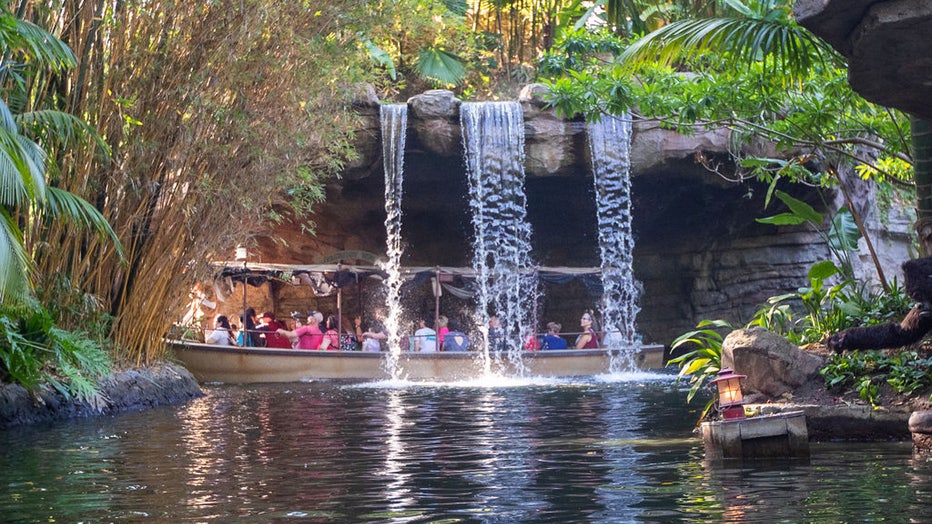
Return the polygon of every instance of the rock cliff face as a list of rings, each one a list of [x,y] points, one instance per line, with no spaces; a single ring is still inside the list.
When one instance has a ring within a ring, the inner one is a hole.
[[[782,228],[756,223],[754,219],[784,211],[776,206],[764,211],[763,200],[766,188],[754,183],[732,184],[696,162],[697,153],[719,164],[726,175],[735,170],[730,160],[731,137],[723,130],[684,136],[647,122],[635,122],[631,147],[635,274],[643,287],[637,326],[645,342],[667,343],[705,317],[746,320],[766,298],[805,286],[809,266],[830,256],[817,234],[805,228]],[[460,101],[447,91],[428,91],[409,100],[408,130],[404,170],[403,233],[405,265],[470,266],[471,227],[459,118]],[[542,106],[540,86],[528,86],[520,95],[525,117],[528,216],[533,228],[533,259],[543,266],[599,266],[594,193],[584,121],[562,119]],[[358,108],[365,119],[358,131],[360,158],[327,192],[327,199],[313,218],[318,228],[315,237],[303,233],[296,227],[281,227],[260,242],[260,259],[267,262],[308,263],[331,261],[343,251],[360,251],[385,254],[384,189],[377,99],[370,95]],[[887,277],[895,276],[906,255],[908,220],[893,213],[883,226],[868,189],[861,194],[864,209],[878,233],[879,251],[889,258]],[[541,326],[552,319],[562,323],[566,332],[578,331],[579,312],[598,303],[575,285],[549,287],[540,309]],[[275,308],[280,311],[310,307],[284,290]],[[455,308],[445,295],[441,309]],[[874,271],[865,255],[863,261],[868,273]],[[356,307],[349,302],[344,305],[351,312]],[[810,202],[824,212],[821,202]]]
[[[932,83],[932,43],[928,34],[932,24],[932,3],[925,0],[796,0],[793,13],[800,24],[825,40],[846,57],[849,63],[849,81],[853,89],[867,99],[879,104],[897,108],[928,120],[932,120],[932,104],[928,104]]]

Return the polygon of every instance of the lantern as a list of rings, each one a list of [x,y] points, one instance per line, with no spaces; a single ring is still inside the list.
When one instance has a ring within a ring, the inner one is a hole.
[[[721,412],[724,419],[736,419],[745,417],[743,396],[740,385],[740,379],[747,377],[744,375],[735,374],[732,369],[726,368],[719,371],[717,377],[710,382],[716,385],[718,390],[718,408]]]

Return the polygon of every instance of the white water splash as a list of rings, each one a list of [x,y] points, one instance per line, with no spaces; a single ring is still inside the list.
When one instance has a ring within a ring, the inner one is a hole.
[[[460,114],[474,232],[473,268],[477,271],[477,307],[476,320],[482,334],[486,372],[490,372],[492,359],[507,358],[520,372],[527,371],[520,360],[524,335],[533,331],[532,318],[538,295],[538,279],[532,269],[530,254],[531,228],[526,218],[526,196],[524,190],[524,123],[522,107],[516,102],[462,103]],[[498,315],[505,338],[503,351],[490,351],[488,322],[491,315]]]
[[[634,239],[632,235],[630,165],[631,120],[628,116],[604,116],[600,121],[588,126],[588,133],[597,205],[597,216],[603,290],[601,309],[603,322],[602,329],[605,334],[603,345],[617,351],[624,358],[612,360],[612,368],[635,369],[633,356],[639,348],[641,341],[635,330],[635,319],[639,310],[637,284],[633,276],[633,257]]]
[[[400,267],[403,250],[401,239],[403,183],[403,171],[407,114],[407,104],[391,104],[380,106],[380,115],[382,138],[383,164],[385,179],[385,196],[386,261],[380,265],[388,276],[385,282],[387,313],[385,320],[385,326],[389,351],[386,360],[387,371],[397,380],[401,372],[398,364],[400,355],[400,320],[402,316],[401,299],[400,293],[402,284]]]

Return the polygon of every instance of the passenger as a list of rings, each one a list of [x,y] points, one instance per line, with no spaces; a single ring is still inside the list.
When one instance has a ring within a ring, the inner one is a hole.
[[[443,350],[443,345],[445,338],[446,334],[450,332],[449,325],[449,319],[444,315],[439,315],[437,319],[437,331],[439,347],[440,350]]]
[[[264,347],[264,339],[260,338],[257,329],[255,308],[249,307],[245,310],[245,314],[240,314],[240,322],[243,327],[237,340],[238,345],[245,347]]]
[[[237,344],[233,335],[233,331],[227,317],[223,315],[218,315],[215,319],[214,324],[214,328],[208,335],[205,340],[205,343],[225,346]]]
[[[318,319],[312,314],[307,317],[306,324],[292,331],[281,329],[277,330],[277,335],[293,339],[297,339],[296,349],[312,350],[316,350],[320,348],[324,337],[320,329]]]
[[[371,322],[367,331],[361,333],[362,341],[362,351],[380,351],[384,348],[382,346],[387,338],[386,330],[384,324],[385,312],[383,307],[379,306],[374,309],[374,315],[375,319]],[[357,318],[357,326],[361,326],[361,319]]]
[[[337,316],[330,314],[327,318],[325,326],[325,331],[322,342],[319,347],[320,350],[340,350],[340,338],[337,323]]]
[[[294,311],[290,313],[290,317],[295,323],[295,327],[299,327],[298,325],[299,323],[303,324],[304,320],[307,316],[301,313],[303,312],[298,311]]]
[[[437,348],[437,332],[426,326],[427,322],[425,318],[422,317],[417,320],[418,328],[414,334],[414,351],[425,352],[435,352]]]
[[[340,338],[340,345],[339,349],[343,351],[356,351],[360,350],[360,345],[359,336],[361,336],[361,328],[358,334],[351,328],[351,324],[344,317],[342,324],[345,326],[344,333]]]
[[[541,340],[532,330],[525,342],[524,349],[527,351],[537,351],[541,349]]]
[[[469,338],[462,332],[455,329],[455,326],[451,325],[451,331],[448,332],[445,338],[443,349],[445,351],[467,351],[469,348]]]
[[[495,352],[502,352],[505,348],[505,339],[503,330],[499,319],[497,315],[492,315],[489,319],[488,335],[489,345],[489,350]]]
[[[265,336],[265,346],[271,348],[292,348],[291,341],[279,331],[287,331],[285,325],[276,320],[273,313],[269,311],[262,313],[260,325],[256,328],[261,332],[260,336]]]
[[[542,349],[549,349],[553,350],[558,349],[567,349],[568,347],[567,341],[559,335],[562,325],[556,322],[549,322],[547,325],[548,330],[546,335],[543,338],[542,345]]]
[[[587,310],[582,316],[580,322],[582,328],[582,332],[577,338],[575,346],[576,349],[594,349],[599,347],[599,341],[598,336],[594,328],[594,317],[591,310]]]

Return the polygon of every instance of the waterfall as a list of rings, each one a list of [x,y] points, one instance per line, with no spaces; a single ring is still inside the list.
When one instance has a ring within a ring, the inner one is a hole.
[[[403,178],[403,170],[407,116],[407,104],[402,104],[381,105],[380,114],[382,141],[383,165],[385,180],[385,196],[386,261],[380,265],[388,275],[385,283],[387,312],[385,324],[389,352],[386,365],[394,380],[399,378],[398,362],[400,355],[400,320],[402,315],[400,291],[402,283],[400,266],[403,249],[401,241]]]
[[[634,242],[631,223],[630,146],[631,138],[631,119],[627,116],[605,116],[598,122],[588,126],[588,132],[597,208],[598,236],[600,250],[603,293],[601,304],[602,330],[605,334],[603,345],[616,350],[634,353],[640,345],[640,339],[635,330],[635,319],[639,310],[637,285],[632,272]]]
[[[519,370],[523,371],[520,355],[524,339],[534,328],[532,321],[538,290],[537,278],[533,271],[530,256],[531,228],[526,219],[526,206],[524,160],[524,123],[522,107],[516,102],[462,103],[460,114],[474,232],[473,253],[473,268],[477,273],[477,322],[483,335],[487,369],[490,363],[488,322],[491,315],[497,315],[503,329],[505,354]],[[501,358],[500,351],[494,351],[494,357]]]

